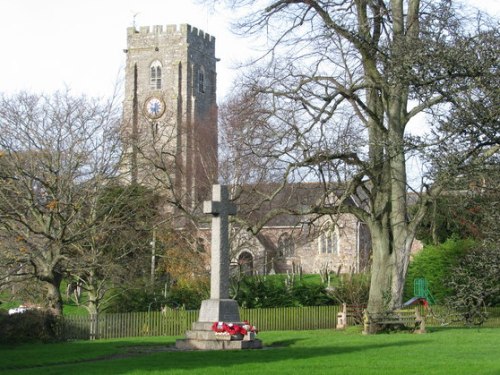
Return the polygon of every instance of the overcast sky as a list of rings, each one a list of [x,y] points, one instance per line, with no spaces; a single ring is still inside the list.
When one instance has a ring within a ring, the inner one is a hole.
[[[109,95],[123,70],[126,56],[123,51],[126,46],[126,29],[134,23],[138,26],[160,25],[189,23],[216,37],[216,56],[222,60],[218,64],[219,89],[220,97],[228,90],[234,72],[231,68],[234,64],[238,55],[236,45],[241,51],[246,47],[245,42],[234,37],[229,31],[228,16],[188,0],[0,0],[0,46],[2,51],[0,61],[0,91],[9,93],[21,90],[50,92],[67,86],[76,93],[82,92],[92,96]]]
[[[0,0],[0,91],[9,93],[21,90],[50,92],[67,86],[77,93],[83,92],[91,96],[109,95],[123,70],[126,55],[121,51],[126,47],[126,28],[133,25],[134,19],[137,26],[177,24],[188,23],[205,31],[216,37],[216,56],[222,60],[218,64],[218,98],[222,98],[228,91],[234,72],[231,68],[240,57],[247,55],[250,48],[249,41],[235,38],[229,31],[230,14],[195,4],[193,0]],[[475,5],[499,15],[500,0],[473,0]]]

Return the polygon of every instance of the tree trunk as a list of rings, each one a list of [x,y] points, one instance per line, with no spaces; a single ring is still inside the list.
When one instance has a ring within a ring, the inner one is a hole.
[[[88,311],[90,315],[97,314],[98,312],[98,293],[91,285],[86,291],[88,296],[86,308]]]
[[[87,276],[87,281],[85,285],[85,289],[87,294],[87,301],[86,308],[89,314],[90,318],[90,324],[89,328],[90,340],[94,340],[99,338],[99,300],[99,291],[98,287],[94,284],[95,280],[93,272],[90,272]]]
[[[50,281],[45,281],[47,290],[47,296],[48,308],[52,310],[57,316],[62,316],[63,312],[63,303],[62,296],[60,292],[60,288],[62,279],[61,275],[56,274],[52,277]]]
[[[397,226],[371,228],[372,244],[373,254],[371,272],[371,282],[368,307],[368,311],[372,313],[379,313],[384,311],[391,310],[401,307],[402,303],[405,279],[408,266],[412,239],[408,234],[407,225],[395,225]]]
[[[413,237],[409,225],[407,212],[406,169],[404,147],[404,130],[405,122],[401,103],[405,103],[403,92],[395,89],[393,93],[394,97],[399,96],[401,100],[394,100],[387,110],[389,114],[389,125],[387,137],[378,135],[375,145],[387,144],[380,175],[379,186],[373,190],[375,201],[372,213],[372,221],[369,225],[371,231],[373,252],[372,271],[372,278],[368,308],[369,312],[380,312],[401,307],[406,273],[408,267],[411,244]]]
[[[381,227],[371,228],[372,246],[372,255],[371,280],[368,307],[369,313],[377,313],[388,309],[390,300],[389,297],[391,290],[391,284],[392,266],[394,263],[394,254],[391,250],[390,235],[388,230]]]

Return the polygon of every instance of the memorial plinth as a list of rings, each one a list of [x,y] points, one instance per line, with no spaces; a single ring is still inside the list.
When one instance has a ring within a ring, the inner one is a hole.
[[[203,350],[222,350],[257,349],[262,347],[261,341],[255,338],[255,333],[249,331],[246,335],[237,334],[233,335],[217,333],[212,330],[214,322],[224,322],[228,324],[244,325],[240,320],[239,309],[237,302],[229,298],[229,264],[230,260],[228,228],[229,216],[236,214],[236,206],[230,201],[227,186],[213,185],[212,201],[205,201],[203,209],[204,213],[212,215],[211,260],[211,278],[210,299],[202,301],[198,322],[193,323],[192,330],[186,332],[186,338],[177,340],[176,347],[180,349]]]
[[[213,323],[207,322],[193,322],[192,330],[186,331],[186,339],[180,339],[176,341],[176,348],[186,350],[230,350],[253,349],[259,349],[263,347],[261,341],[255,338],[255,333],[250,332],[245,335],[237,334],[238,335],[220,334],[213,331],[212,328]],[[242,322],[238,322],[234,324],[242,325]]]

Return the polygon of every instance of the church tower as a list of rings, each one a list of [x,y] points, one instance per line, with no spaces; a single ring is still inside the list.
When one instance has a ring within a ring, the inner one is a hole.
[[[177,202],[192,207],[208,197],[211,185],[217,181],[217,118],[215,38],[196,28],[184,24],[179,26],[174,25],[131,28],[127,30],[125,89],[123,108],[124,121],[122,131],[125,150],[125,161],[122,169],[128,181],[159,189]]]

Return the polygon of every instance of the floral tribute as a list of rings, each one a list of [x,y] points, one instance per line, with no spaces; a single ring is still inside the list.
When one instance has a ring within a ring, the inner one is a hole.
[[[219,335],[233,335],[240,334],[245,335],[249,332],[257,333],[257,330],[255,326],[250,325],[248,321],[245,321],[243,325],[240,325],[232,323],[227,323],[219,321],[212,324],[212,331]]]

